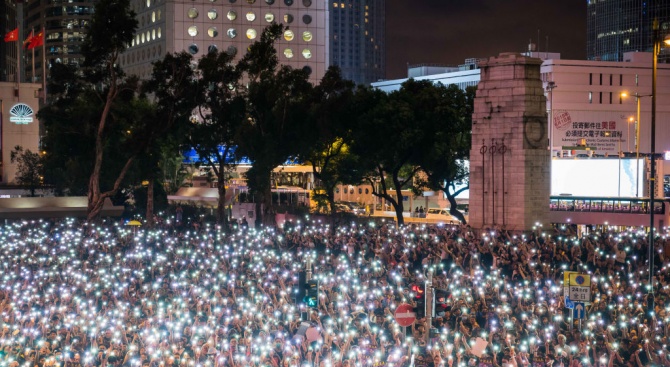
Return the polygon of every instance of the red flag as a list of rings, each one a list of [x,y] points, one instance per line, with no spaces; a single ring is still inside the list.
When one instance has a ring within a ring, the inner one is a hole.
[[[13,30],[5,35],[4,40],[5,42],[9,42],[18,41],[18,26],[17,28]]]
[[[28,46],[27,49],[30,50],[43,45],[44,43],[44,32],[41,30],[38,34],[33,37]]]
[[[31,29],[31,33],[28,36],[24,41],[23,43],[23,47],[26,48],[32,41],[34,37],[34,33]]]

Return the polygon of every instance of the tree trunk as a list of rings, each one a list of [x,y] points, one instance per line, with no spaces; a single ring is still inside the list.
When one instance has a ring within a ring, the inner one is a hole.
[[[263,198],[264,204],[262,219],[263,224],[267,227],[275,226],[276,222],[274,206],[273,200],[272,196],[271,185],[268,185],[263,194]],[[270,182],[269,177],[267,182]]]
[[[397,203],[394,204],[394,206],[396,213],[398,225],[404,225],[404,220],[403,213],[404,209],[402,192],[402,188],[396,174],[394,174],[393,178],[396,194],[396,199]]]
[[[228,217],[226,211],[226,190],[224,178],[219,176],[217,186],[219,198],[218,197],[217,214],[217,221],[224,231],[228,233]]]
[[[152,174],[148,181],[149,182],[147,190],[147,202],[145,219],[146,219],[147,226],[152,227],[154,224],[154,178]]]
[[[453,216],[459,219],[463,224],[467,224],[467,220],[466,222],[464,215],[457,209],[457,203],[454,195],[450,193],[448,189],[444,191],[450,204],[450,208],[449,213]]]
[[[326,190],[327,199],[329,203],[331,211],[331,215],[332,214],[336,213],[335,198],[335,196],[334,187],[327,187]]]

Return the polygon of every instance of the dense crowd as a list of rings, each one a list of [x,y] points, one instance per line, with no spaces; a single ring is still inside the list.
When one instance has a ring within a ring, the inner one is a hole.
[[[523,236],[495,228],[476,233],[465,226],[396,226],[373,224],[332,227],[315,222],[291,223],[283,228],[258,231],[244,227],[226,234],[213,224],[176,225],[167,220],[149,230],[113,222],[91,223],[65,220],[57,221],[16,221],[0,226],[0,311],[2,318],[0,341],[0,364],[11,366],[123,366],[162,367],[191,366],[239,367],[338,366],[471,366],[501,367],[656,366],[669,365],[668,269],[670,240],[660,235],[655,242],[654,314],[648,312],[647,236],[640,229],[596,231],[577,238],[572,227],[540,228]],[[398,304],[417,302],[411,285],[422,285],[431,277],[433,287],[446,291],[446,304],[439,309],[430,326],[423,318],[407,329],[398,326],[393,315]],[[563,284],[564,270],[590,274],[592,299],[583,322],[571,319],[565,305]],[[309,265],[321,288],[317,311],[295,304],[299,273]]]

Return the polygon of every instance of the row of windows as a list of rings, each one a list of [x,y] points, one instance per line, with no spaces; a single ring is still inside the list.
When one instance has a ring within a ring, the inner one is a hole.
[[[623,86],[623,75],[619,73],[618,80],[619,86]],[[593,85],[594,74],[593,73],[589,73],[589,85]],[[614,76],[613,74],[609,74],[609,85],[612,86],[614,81]],[[603,75],[601,72],[599,75],[599,85],[603,85]],[[607,78],[607,75],[605,75],[605,78]]]
[[[251,40],[256,39],[258,34],[257,30],[251,28],[246,31],[246,37]],[[283,36],[286,41],[293,41],[295,38],[295,33],[291,30],[285,30]],[[193,25],[188,28],[187,32],[189,36],[194,37],[198,35],[199,31],[197,26]],[[302,40],[306,42],[311,42],[313,38],[312,32],[308,31],[303,31],[302,34]],[[217,37],[219,33],[217,27],[209,27],[207,31],[208,36],[212,38]],[[234,28],[229,28],[226,33],[229,38],[233,39],[237,37],[237,30]]]
[[[160,45],[152,47],[125,53],[121,56],[122,63],[127,65],[129,64],[133,64],[137,62],[142,62],[146,61],[160,58],[162,55],[162,50]]]
[[[609,92],[609,96],[607,97],[607,92],[605,92],[605,98],[609,99],[609,104],[613,104],[614,97],[614,93],[613,92]],[[599,104],[603,104],[603,98],[604,92],[599,92],[598,97],[598,102]],[[593,100],[593,92],[589,91],[588,94],[588,100],[590,104],[594,103]],[[623,95],[620,93],[618,93],[618,103],[621,104],[623,103]]]
[[[188,18],[192,19],[196,19],[199,15],[199,11],[195,8],[190,8],[187,12]],[[212,9],[207,12],[207,16],[210,20],[214,20],[218,18],[218,13],[216,9]],[[232,21],[236,20],[238,16],[236,11],[231,10],[227,12],[226,16],[228,20]],[[269,23],[275,22],[275,15],[271,12],[267,12],[264,16],[264,20]],[[245,17],[247,21],[253,22],[257,17],[255,12],[251,11],[246,13]],[[294,16],[291,14],[285,14],[283,17],[284,23],[289,24],[294,21]],[[312,16],[305,14],[302,18],[304,24],[308,25],[312,23]]]
[[[288,59],[292,59],[295,55],[295,54],[292,48],[285,48],[283,51],[284,56]],[[189,53],[196,55],[200,50],[198,44],[192,43],[188,48]],[[308,48],[306,48],[301,51],[301,55],[302,55],[304,59],[311,59],[313,55],[311,50]],[[234,46],[229,46],[226,52],[233,56],[237,53],[237,48]],[[218,49],[216,45],[209,45],[208,48],[208,53],[212,53],[217,51]]]
[[[136,34],[135,40],[134,38],[131,43],[131,47],[138,46],[145,43],[145,42],[149,42],[153,40],[159,39],[162,37],[162,33],[161,26],[157,28]]]
[[[312,0],[302,0],[302,4],[306,7],[310,7],[312,4]],[[283,3],[287,6],[291,6],[294,4],[294,0],[283,0]],[[266,4],[271,5],[275,4],[275,0],[264,0]],[[256,3],[256,0],[245,0],[247,4],[252,4]],[[238,0],[228,0],[230,4],[238,2],[236,1]],[[217,1],[218,0],[208,0],[213,3]]]

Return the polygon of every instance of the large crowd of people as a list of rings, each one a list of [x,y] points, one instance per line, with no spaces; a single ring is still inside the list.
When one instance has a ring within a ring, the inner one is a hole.
[[[670,240],[660,235],[655,242],[654,293],[649,293],[647,234],[639,229],[617,230],[604,228],[579,237],[572,227],[540,228],[525,234],[515,234],[496,228],[476,232],[458,224],[445,226],[370,224],[332,227],[315,221],[291,222],[282,228],[259,230],[242,228],[227,233],[210,223],[177,224],[166,220],[150,229],[109,221],[94,223],[73,220],[41,221],[11,221],[0,226],[0,311],[1,315],[0,362],[3,366],[130,367],[209,366],[213,367],[366,366],[484,366],[489,367],[670,366],[669,351]],[[420,318],[409,328],[400,327],[393,316],[400,303],[417,304],[416,285],[425,285],[428,278],[443,297],[430,326],[427,318]],[[574,319],[566,305],[563,283],[566,270],[590,275],[590,297],[583,320]],[[311,277],[319,281],[319,303],[317,309],[305,308],[296,292],[301,272],[309,268]]]

